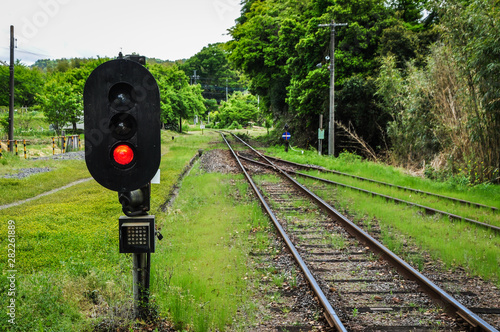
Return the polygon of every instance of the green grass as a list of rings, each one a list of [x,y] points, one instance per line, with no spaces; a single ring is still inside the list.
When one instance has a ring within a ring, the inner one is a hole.
[[[163,313],[171,318],[177,329],[189,329],[194,331],[223,330],[232,323],[238,309],[244,306],[249,295],[247,290],[248,285],[245,277],[248,271],[246,265],[249,247],[245,244],[251,230],[262,226],[268,222],[255,201],[242,202],[241,197],[247,196],[247,186],[242,177],[237,177],[236,182],[233,176],[217,174],[205,174],[197,168],[192,171],[192,175],[184,179],[179,197],[168,214],[161,216],[162,233],[166,238],[155,256],[155,260],[152,283],[152,290]],[[234,195],[235,186],[239,194]]]
[[[16,225],[16,246],[17,294],[16,326],[7,325],[6,310],[0,311],[0,330],[7,329],[22,331],[80,331],[93,330],[94,325],[103,320],[124,327],[128,327],[127,314],[131,307],[132,292],[130,271],[132,263],[130,255],[118,254],[118,217],[123,214],[116,193],[105,189],[93,180],[19,206],[0,211],[0,246],[7,248],[7,220],[14,220]],[[21,168],[42,165],[55,168],[58,174],[51,172],[32,176],[16,181],[0,181],[3,203],[35,195],[73,181],[79,177],[89,176],[84,161],[58,161],[52,160],[41,162],[18,160],[9,160],[1,166],[12,171]],[[184,167],[199,148],[208,148],[208,142],[215,136],[182,135],[171,141],[171,133],[164,132],[162,150],[164,154],[161,164],[161,184],[153,186],[152,212],[158,211],[159,205],[164,202],[173,184]],[[0,278],[0,301],[7,304],[7,254],[0,255],[0,267],[4,273]]]
[[[8,178],[0,178],[0,188],[2,188],[2,193],[0,197],[0,205],[6,204],[32,197],[51,190],[57,188],[61,187],[77,180],[90,177],[84,162],[72,160],[42,160],[38,161],[26,160],[28,161],[21,160],[0,167],[0,175],[11,174],[16,174],[20,170],[24,168],[40,168],[47,167],[51,169],[51,172],[38,173],[22,179]]]
[[[128,275],[127,258],[119,255],[117,249],[118,237],[116,224],[120,213],[120,207],[116,200],[115,194],[100,187],[94,182],[88,182],[74,187],[40,199],[21,206],[0,211],[1,220],[14,220],[16,224],[16,269],[18,273],[17,297],[18,302],[17,327],[19,331],[37,330],[40,326],[56,331],[87,329],[89,323],[83,320],[85,313],[80,310],[78,301],[73,300],[82,296],[83,292],[94,290],[82,288],[78,285],[89,285],[88,279],[95,275],[98,280],[117,282],[122,279],[130,279]],[[1,227],[0,238],[2,245],[6,246],[6,227]],[[122,296],[125,289],[118,289],[105,301],[111,301],[113,297]],[[8,270],[4,255],[0,259],[0,266],[4,272]],[[109,292],[105,284],[98,288],[99,292],[105,294]],[[47,310],[52,307],[56,309],[53,315],[47,315]],[[6,291],[2,288],[2,300],[6,302]],[[0,320],[3,324],[7,321],[1,312]],[[88,307],[83,298],[83,307]],[[2,282],[0,287],[5,287],[6,283]],[[46,287],[42,289],[42,285],[51,285]]]
[[[431,196],[403,190],[356,179],[350,177],[334,174],[315,171],[307,171],[303,173],[330,180],[343,184],[371,191],[396,198],[413,203],[422,205],[482,222],[488,223],[496,226],[500,226],[500,213],[492,211],[491,209],[467,206],[456,202]],[[335,185],[328,184],[327,186],[335,187]]]

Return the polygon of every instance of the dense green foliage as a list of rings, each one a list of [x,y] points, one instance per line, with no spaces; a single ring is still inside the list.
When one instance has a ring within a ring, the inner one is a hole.
[[[310,144],[314,142],[320,114],[327,115],[329,102],[329,62],[326,58],[330,53],[330,29],[318,26],[333,21],[350,24],[336,29],[335,70],[337,97],[337,115],[342,123],[352,122],[357,130],[363,133],[363,137],[375,146],[381,146],[381,136],[378,127],[385,127],[388,119],[377,105],[378,101],[374,95],[375,89],[373,77],[377,74],[379,55],[395,50],[401,52],[400,56],[404,61],[420,52],[412,47],[418,44],[415,37],[409,37],[404,49],[398,44],[402,33],[408,36],[415,25],[425,31],[424,27],[416,21],[421,16],[407,13],[407,23],[398,11],[405,11],[409,5],[398,1],[388,8],[382,0],[358,1],[245,1],[244,11],[238,25],[231,31],[234,41],[229,43],[230,59],[251,78],[251,91],[262,96],[274,119],[289,123],[300,142]],[[399,33],[390,33],[395,26],[399,28]],[[380,43],[383,38],[387,44]]]
[[[14,65],[14,83],[15,105],[18,106],[23,106],[30,107],[35,105],[35,98],[43,83],[43,73],[39,70],[32,70],[28,67],[18,62]],[[10,71],[8,66],[0,66],[0,106],[9,106],[9,81]]]
[[[203,91],[203,97],[206,99],[215,99],[219,104],[222,100],[226,100],[226,87],[229,96],[235,91],[244,90],[241,76],[235,71],[229,63],[227,57],[227,51],[224,50],[224,44],[219,43],[217,44],[210,44],[202,49],[202,50],[184,62],[180,67],[190,78],[191,83],[195,81],[194,74],[196,70],[196,82],[201,84]]]
[[[258,107],[258,102],[256,97],[247,93],[235,92],[227,102],[222,102],[218,111],[210,114],[212,120],[210,121],[218,122],[217,128],[241,129],[240,126],[247,126],[250,122],[255,121],[260,124],[264,120],[260,117],[260,113]]]
[[[497,178],[500,165],[499,58],[499,9],[495,1],[472,1],[450,0],[445,1],[371,0],[310,0],[306,1],[286,0],[246,0],[236,26],[230,31],[234,39],[228,43],[230,61],[250,78],[250,91],[262,97],[265,109],[277,123],[279,128],[285,123],[289,123],[297,145],[316,146],[316,134],[320,113],[326,119],[329,112],[329,90],[330,74],[328,56],[331,52],[330,29],[319,25],[333,22],[348,23],[348,26],[337,27],[335,37],[335,118],[346,128],[351,128],[378,153],[389,151],[389,161],[397,164],[429,170],[441,169],[442,174],[457,174],[474,159],[480,167],[467,167],[471,183]],[[352,135],[336,137],[337,151],[344,147],[353,147]]]
[[[383,99],[382,108],[393,118],[388,127],[387,132],[393,143],[392,156],[396,162],[424,167],[427,174],[433,177],[440,177],[444,174],[462,174],[471,185],[489,180],[497,180],[500,167],[500,111],[498,78],[500,74],[500,53],[499,34],[500,11],[494,1],[471,1],[467,3],[451,0],[439,8],[438,12],[441,17],[440,40],[432,46],[422,65],[416,61],[408,62],[401,66],[396,58],[390,56],[384,57],[377,83],[377,93]]]
[[[155,77],[160,88],[161,104],[161,114],[162,120],[169,129],[182,130],[181,119],[190,117],[194,115],[203,115],[206,110],[203,98],[201,94],[201,87],[198,85],[189,85],[188,78],[183,71],[179,69],[177,65],[170,66],[154,65],[149,68],[151,72]],[[179,120],[179,127],[176,121],[177,117]]]
[[[319,114],[327,115],[329,102],[329,73],[327,57],[330,53],[330,32],[328,28],[322,28],[317,25],[334,21],[350,23],[348,27],[337,28],[335,56],[336,89],[338,93],[337,104],[337,114],[343,123],[353,122],[356,128],[364,133],[365,139],[376,145],[380,145],[377,124],[384,127],[387,120],[379,109],[373,95],[374,89],[373,78],[378,67],[377,57],[380,51],[379,44],[385,28],[390,27],[397,19],[393,9],[385,6],[383,1],[247,1],[240,23],[231,32],[235,41],[228,43],[231,51],[230,59],[251,78],[251,91],[262,96],[274,119],[289,123],[300,142],[311,144],[315,139],[315,133],[318,127]]]

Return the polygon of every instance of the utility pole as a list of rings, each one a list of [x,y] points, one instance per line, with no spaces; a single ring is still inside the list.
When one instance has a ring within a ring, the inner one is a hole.
[[[226,77],[226,103],[228,100],[228,80]]]
[[[14,151],[14,141],[13,143],[14,137],[13,133],[14,127],[14,46],[15,48],[14,39],[14,27],[12,24],[10,27],[10,79],[9,84],[10,88],[9,95],[9,116],[8,120],[9,124],[8,137],[9,142],[8,143],[10,153]]]
[[[335,155],[335,149],[334,144],[335,142],[334,137],[335,133],[334,128],[334,120],[335,122],[334,111],[335,106],[334,103],[334,87],[335,79],[334,64],[334,60],[335,34],[335,27],[340,26],[347,26],[347,23],[336,23],[333,19],[330,24],[321,24],[317,26],[322,27],[331,27],[331,39],[330,62],[330,94],[329,113],[328,152],[329,155]]]
[[[323,125],[323,114],[320,114],[319,117],[319,126],[318,143],[318,152],[321,157],[322,153],[322,143],[323,139],[320,136],[320,134],[322,131],[324,136]]]
[[[198,84],[197,83],[197,79],[201,78],[199,77],[201,76],[197,75],[197,70],[194,70],[194,76],[193,74],[192,79],[194,79],[194,85]]]

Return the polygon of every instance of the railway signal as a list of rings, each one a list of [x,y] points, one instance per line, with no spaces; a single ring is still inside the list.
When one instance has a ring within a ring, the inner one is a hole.
[[[97,182],[108,189],[118,192],[119,201],[126,216],[119,217],[119,245],[120,253],[133,253],[133,278],[134,306],[136,318],[146,316],[149,292],[150,272],[150,255],[155,249],[155,217],[147,214],[150,208],[150,182],[157,173],[161,158],[160,143],[160,98],[159,89],[155,79],[145,67],[145,56],[129,56],[124,59],[120,52],[119,58],[104,63],[96,68],[87,79],[84,90],[85,160],[90,173]]]
[[[160,98],[158,86],[154,78],[148,70],[138,62],[125,59],[117,59],[106,62],[95,69],[88,78],[84,90],[85,153],[85,157],[88,169],[96,181],[108,189],[120,192],[128,192],[139,189],[147,185],[157,172],[161,160],[160,147]]]

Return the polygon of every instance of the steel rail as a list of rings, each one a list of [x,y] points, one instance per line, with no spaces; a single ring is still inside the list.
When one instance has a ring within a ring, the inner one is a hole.
[[[244,141],[235,135],[232,135],[235,137],[266,161],[276,170],[321,206],[333,219],[337,221],[353,236],[379,254],[384,258],[401,273],[408,278],[418,283],[421,288],[438,303],[442,305],[449,314],[455,316],[460,316],[470,324],[475,330],[479,331],[498,332],[495,328],[482,319],[451,296],[387,248],[335,209],[322,199],[294,179],[286,172],[274,164],[268,159]]]
[[[275,226],[278,230],[281,236],[305,275],[314,292],[325,310],[325,316],[331,327],[335,327],[339,331],[343,331],[347,332],[347,330],[342,323],[340,319],[331,305],[310,271],[286,233],[262,195],[236,154],[225,137],[223,133],[220,133],[234,157],[238,163],[250,185],[273,222]]]
[[[495,212],[497,212],[500,210],[496,207],[490,206],[478,203],[468,201],[456,198],[425,191],[408,187],[400,186],[385,182],[367,178],[354,175],[324,168],[316,165],[307,165],[293,162],[270,156],[263,155],[269,159],[303,168],[318,170],[319,171],[332,173],[340,175],[354,178],[360,180],[374,183],[407,191],[433,196],[452,201],[457,202],[464,205],[474,206],[480,208],[490,209]]]
[[[468,222],[491,230],[500,233],[500,227],[461,216],[415,203],[367,190],[349,185],[326,179],[290,170],[289,169],[288,173],[289,173],[316,180],[323,182],[332,184],[344,187],[375,196],[384,198],[387,200],[391,200],[397,203],[402,203],[411,206],[424,209],[428,213],[437,213],[448,217],[451,219]],[[245,157],[240,155],[241,158],[250,162],[259,164],[265,167],[273,167],[273,166],[254,160]]]

